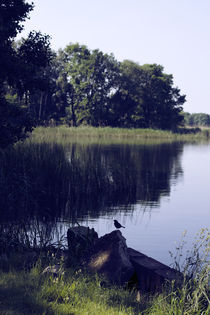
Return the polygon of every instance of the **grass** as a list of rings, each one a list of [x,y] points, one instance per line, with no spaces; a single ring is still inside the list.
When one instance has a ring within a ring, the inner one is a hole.
[[[208,300],[206,293],[207,281],[207,273],[203,273],[194,287],[189,288],[187,282],[177,291],[172,286],[170,290],[158,295],[152,296],[142,295],[139,303],[136,299],[136,293],[128,291],[122,288],[112,286],[107,288],[101,287],[101,279],[96,276],[90,276],[86,274],[77,274],[72,270],[69,269],[63,276],[57,278],[42,275],[41,270],[39,266],[35,266],[29,271],[11,271],[7,273],[0,272],[0,314],[6,314],[22,315],[27,314],[89,314],[98,314],[102,315],[109,314],[149,314],[165,315],[168,314],[183,314],[187,315],[200,314],[209,314],[210,309],[207,304]]]
[[[50,254],[44,256],[40,254],[39,258],[32,267],[27,268],[20,264],[14,264],[15,260],[19,260],[17,253],[9,256],[6,266],[0,265],[0,313],[5,315],[44,314],[56,314],[60,315],[65,314],[71,315],[98,314],[103,315],[107,314],[114,315],[133,314],[156,315],[205,315],[209,314],[210,310],[208,294],[208,276],[207,249],[208,239],[206,235],[206,230],[203,229],[190,254],[195,256],[193,277],[188,277],[192,270],[188,257],[185,262],[188,266],[189,274],[185,268],[185,279],[182,286],[176,288],[173,282],[165,287],[163,292],[155,295],[141,294],[140,298],[137,302],[135,291],[129,291],[124,288],[111,285],[96,275],[89,275],[84,271],[67,268],[61,275],[56,277],[41,273],[45,266],[50,264],[52,265],[59,262],[64,267],[62,259]],[[197,255],[202,246],[204,250],[202,258]],[[27,257],[22,253],[22,261]]]
[[[19,272],[13,271],[6,274],[0,272],[0,314],[28,314],[92,314],[132,314],[139,313],[141,309],[139,303],[135,301],[134,293],[129,293],[121,288],[105,288],[101,287],[101,280],[96,275],[95,277],[82,274],[77,274],[71,270],[68,270],[65,275],[55,279],[51,276],[43,276],[39,267],[36,266],[28,272],[23,271]]]
[[[128,129],[105,127],[99,127],[97,128],[88,126],[74,127],[61,126],[57,127],[50,127],[46,128],[42,127],[37,127],[33,132],[31,136],[32,141],[39,142],[54,142],[65,143],[74,140],[82,139],[94,142],[96,140],[105,141],[109,143],[112,142],[129,142],[133,141],[138,142],[144,142],[153,143],[173,141],[187,141],[208,140],[210,137],[210,129],[203,129],[198,132],[194,133],[192,128],[185,129],[181,129],[176,133],[171,131],[167,131],[150,129]]]

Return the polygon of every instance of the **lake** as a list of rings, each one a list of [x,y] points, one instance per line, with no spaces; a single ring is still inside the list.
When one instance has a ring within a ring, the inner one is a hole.
[[[95,229],[100,236],[110,232],[114,230],[113,219],[117,219],[126,228],[121,230],[123,235],[126,239],[127,245],[168,265],[172,262],[169,251],[175,251],[175,247],[180,243],[183,231],[187,231],[187,242],[186,249],[190,247],[197,232],[202,228],[207,228],[209,224],[210,202],[210,186],[209,182],[210,168],[210,143],[187,143],[177,142],[157,144],[145,143],[111,143],[78,141],[63,145],[54,143],[26,143],[9,150],[0,157],[0,211],[1,226],[9,232],[14,225],[20,232],[24,221],[25,228],[30,234],[31,241],[39,234],[54,241],[65,235],[68,227],[78,223]]]
[[[209,227],[210,203],[210,181],[209,183],[210,169],[209,163],[210,159],[210,145],[196,145],[187,144],[183,145],[174,145],[174,157],[171,156],[171,164],[164,163],[164,156],[162,161],[157,161],[156,168],[152,166],[153,161],[155,164],[154,150],[148,150],[148,163],[144,164],[145,170],[152,176],[154,181],[157,181],[157,186],[151,188],[158,192],[159,196],[157,200],[152,198],[148,200],[141,199],[141,194],[137,195],[136,202],[128,206],[124,205],[113,208],[113,215],[103,216],[96,220],[90,220],[89,226],[94,227],[97,232],[102,235],[113,230],[113,224],[112,219],[114,218],[121,222],[126,228],[122,230],[123,234],[127,241],[128,245],[158,260],[167,264],[171,264],[171,258],[169,254],[169,250],[175,250],[176,245],[180,243],[183,231],[187,231],[189,245],[193,242],[196,234],[201,228]],[[143,185],[148,183],[142,178]],[[145,152],[148,149],[144,148]]]

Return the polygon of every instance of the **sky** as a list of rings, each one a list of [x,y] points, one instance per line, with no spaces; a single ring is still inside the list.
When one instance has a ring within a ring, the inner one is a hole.
[[[137,62],[141,65],[148,63],[156,63],[162,65],[165,73],[174,75],[174,85],[179,87],[182,94],[186,94],[187,101],[184,106],[184,111],[192,113],[210,113],[210,0],[58,0],[34,0],[35,9],[30,13],[30,19],[24,23],[25,29],[17,38],[26,37],[30,31],[35,30],[51,36],[51,47],[55,50],[66,47],[70,43],[78,43],[87,45],[89,49],[98,49],[106,53],[112,53],[119,62],[127,59]]]

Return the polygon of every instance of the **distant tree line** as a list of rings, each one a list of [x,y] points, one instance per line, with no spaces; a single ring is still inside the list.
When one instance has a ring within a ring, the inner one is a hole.
[[[46,125],[50,122],[67,124],[74,127],[83,124],[95,126],[110,126],[114,127],[174,129],[183,123],[182,107],[185,102],[185,95],[181,95],[179,88],[174,87],[172,74],[164,74],[164,69],[161,65],[153,64],[140,65],[132,61],[126,60],[119,63],[112,54],[106,54],[97,49],[91,51],[87,46],[76,43],[67,45],[65,49],[60,50],[56,53],[51,50],[49,36],[36,32],[31,32],[28,37],[17,42],[13,39],[23,28],[22,23],[28,16],[34,5],[27,3],[23,0],[0,0],[0,21],[1,25],[0,32],[0,122],[0,148],[25,137],[26,132],[31,130],[34,125]]]
[[[201,126],[210,127],[210,115],[203,113],[193,113],[191,114],[187,112],[185,112],[184,115],[184,119],[185,125],[190,126],[194,126],[198,127]]]

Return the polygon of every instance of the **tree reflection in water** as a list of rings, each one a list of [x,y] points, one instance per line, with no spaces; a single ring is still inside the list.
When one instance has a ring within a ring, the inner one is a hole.
[[[34,231],[43,228],[42,234],[49,238],[54,238],[51,234],[59,233],[57,222],[65,221],[71,224],[80,219],[86,217],[94,219],[106,214],[113,216],[115,211],[121,206],[126,206],[131,209],[130,205],[134,205],[138,202],[145,205],[150,204],[158,204],[162,196],[169,195],[171,179],[177,180],[183,172],[179,160],[183,150],[183,144],[177,143],[172,143],[153,145],[140,145],[118,144],[112,145],[72,143],[66,146],[46,143],[37,144],[28,142],[6,150],[0,157],[0,221],[7,224],[9,230],[9,223],[17,228],[25,222],[25,231]]]

